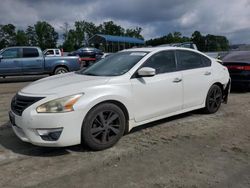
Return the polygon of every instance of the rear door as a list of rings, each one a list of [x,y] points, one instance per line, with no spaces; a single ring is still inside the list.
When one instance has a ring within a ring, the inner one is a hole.
[[[20,48],[9,48],[5,50],[4,50],[1,55],[2,55],[2,59],[0,59],[0,74],[3,75],[20,75],[21,73],[22,68],[22,64],[20,60],[21,53]]]
[[[212,75],[211,60],[208,58],[198,53],[186,50],[177,50],[176,52],[178,69],[181,70],[183,81],[183,109],[186,109],[198,106],[203,104],[206,98],[207,94],[208,91],[212,81]]]
[[[182,104],[182,82],[181,73],[177,71],[174,51],[163,51],[153,55],[140,67],[150,67],[156,69],[156,75],[152,77],[135,77],[137,76],[131,78],[132,89],[132,93],[134,97],[135,115],[135,121],[139,122],[162,116],[181,110]]]
[[[43,56],[39,54],[39,52],[37,48],[23,48],[22,51],[22,70],[24,74],[28,74],[41,73],[44,71],[44,58]]]

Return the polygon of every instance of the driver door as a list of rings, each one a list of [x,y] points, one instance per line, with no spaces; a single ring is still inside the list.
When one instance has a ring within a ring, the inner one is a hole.
[[[181,73],[177,71],[175,56],[175,51],[162,51],[150,57],[141,67],[150,67],[156,69],[156,75],[151,77],[141,77],[135,76],[131,78],[132,90],[132,94],[134,97],[135,114],[135,118],[136,122],[140,122],[166,115],[177,111],[181,110],[182,106],[182,77]]]

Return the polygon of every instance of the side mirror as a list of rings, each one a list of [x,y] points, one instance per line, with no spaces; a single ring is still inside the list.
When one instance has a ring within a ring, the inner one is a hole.
[[[144,67],[140,69],[139,68],[138,72],[137,72],[140,77],[151,77],[155,75],[156,74],[156,70],[154,68],[148,67]]]

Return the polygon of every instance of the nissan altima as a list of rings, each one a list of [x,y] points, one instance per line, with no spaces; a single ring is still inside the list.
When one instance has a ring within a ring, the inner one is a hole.
[[[202,109],[205,113],[215,113],[220,107],[222,102],[227,102],[228,95],[230,88],[230,78],[227,68],[216,62],[216,60],[200,52],[190,49],[175,47],[159,47],[155,48],[143,48],[124,50],[99,61],[87,69],[76,72],[53,76],[42,79],[32,83],[18,92],[12,99],[9,115],[15,134],[22,140],[36,145],[57,147],[74,145],[82,143],[93,150],[100,150],[108,148],[114,145],[122,136],[133,128],[140,125],[175,115],[198,109]]]

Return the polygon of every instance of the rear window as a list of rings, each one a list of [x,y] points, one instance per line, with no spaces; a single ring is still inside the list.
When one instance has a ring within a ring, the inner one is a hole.
[[[194,52],[190,51],[177,50],[177,55],[178,65],[181,70],[185,70],[198,68],[207,67],[211,66],[211,60],[208,58],[204,56]]]
[[[39,53],[37,49],[35,48],[23,48],[23,57],[28,58],[35,57],[39,57]]]

